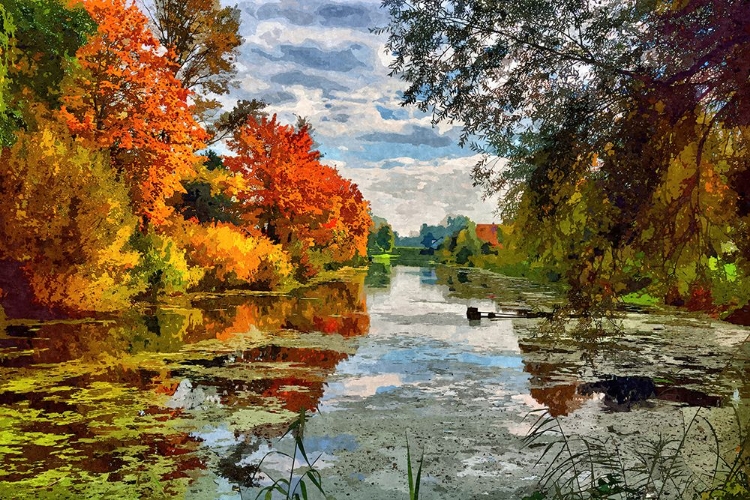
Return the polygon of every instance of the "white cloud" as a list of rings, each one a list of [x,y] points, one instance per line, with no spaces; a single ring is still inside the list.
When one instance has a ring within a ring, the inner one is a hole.
[[[465,215],[476,222],[485,223],[498,222],[493,213],[497,206],[497,198],[493,197],[483,201],[481,189],[472,185],[470,174],[480,155],[461,158],[440,158],[429,161],[418,161],[411,158],[400,158],[396,160],[403,165],[391,168],[373,165],[359,168],[353,168],[334,162],[343,176],[349,178],[358,185],[363,194],[371,203],[373,213],[387,219],[396,231],[405,236],[412,232],[417,231],[422,223],[436,225],[450,215]]]
[[[381,0],[277,0],[241,0],[243,45],[238,63],[240,86],[236,93],[221,101],[226,109],[232,108],[233,99],[267,98],[272,104],[267,111],[277,114],[282,122],[295,123],[297,115],[307,117],[315,129],[315,139],[328,156],[330,163],[339,167],[343,175],[357,183],[376,214],[387,218],[398,232],[405,235],[418,229],[421,223],[437,224],[448,215],[463,214],[478,222],[492,222],[496,200],[482,201],[480,188],[472,187],[470,172],[479,157],[462,151],[445,139],[457,137],[458,124],[440,123],[432,131],[431,116],[411,107],[401,108],[399,95],[407,88],[403,81],[388,76],[392,55],[385,50],[386,36],[372,34],[367,28],[385,25],[388,13],[379,8]],[[382,142],[390,138],[396,142]]]

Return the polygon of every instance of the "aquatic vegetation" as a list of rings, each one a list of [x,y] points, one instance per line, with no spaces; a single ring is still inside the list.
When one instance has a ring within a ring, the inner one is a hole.
[[[315,469],[316,460],[310,462],[304,447],[304,441],[305,425],[309,417],[305,410],[301,410],[295,420],[291,423],[284,436],[291,435],[294,440],[294,449],[291,455],[275,450],[266,454],[257,466],[260,471],[265,459],[276,454],[292,459],[288,478],[278,478],[270,485],[262,488],[255,498],[260,498],[262,494],[266,500],[272,500],[274,491],[282,494],[285,500],[308,500],[308,487],[305,479],[310,481],[317,490],[325,496],[325,492],[322,485],[322,477],[319,471]],[[297,468],[297,456],[303,458],[305,471],[299,477],[295,477],[294,472]]]
[[[233,436],[250,435],[260,428],[286,425],[298,411],[314,409],[322,395],[325,379],[354,349],[345,337],[363,334],[369,321],[361,293],[363,275],[345,283],[322,284],[296,291],[287,296],[257,295],[220,296],[149,308],[106,321],[65,321],[8,325],[0,336],[0,498],[70,498],[118,496],[124,498],[176,498],[196,490],[210,499],[216,486],[211,478],[224,473],[220,463],[226,451],[205,446],[205,436],[217,431]],[[345,318],[363,318],[350,325]],[[328,325],[328,331],[319,330],[318,326]]]
[[[735,408],[737,437],[736,448],[728,451],[720,448],[719,434],[710,420],[697,409],[685,423],[679,435],[670,438],[660,433],[656,436],[625,443],[614,434],[606,438],[567,435],[559,418],[551,417],[547,410],[535,411],[539,416],[524,440],[527,447],[544,446],[537,466],[551,456],[539,481],[539,489],[527,497],[523,500],[622,499],[635,499],[646,498],[659,500],[667,498],[733,499],[746,498],[749,493],[747,469],[749,465],[750,440],[747,434],[747,423],[740,418],[739,412]],[[688,455],[688,438],[696,438],[701,445],[698,453],[704,457],[714,457],[708,469],[697,468]]]

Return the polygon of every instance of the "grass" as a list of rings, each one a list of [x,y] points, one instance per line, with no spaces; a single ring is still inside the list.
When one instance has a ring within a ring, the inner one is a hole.
[[[539,480],[537,491],[522,500],[602,500],[606,499],[631,500],[641,499],[660,500],[677,498],[737,500],[750,498],[747,470],[750,465],[750,443],[747,433],[747,424],[742,422],[735,408],[739,445],[734,451],[734,460],[728,461],[723,457],[728,456],[720,448],[718,435],[712,424],[697,410],[684,426],[679,438],[667,438],[663,436],[638,442],[627,449],[614,437],[603,439],[587,437],[572,437],[566,434],[559,420],[550,416],[546,411],[534,412],[540,414],[525,439],[526,446],[545,446],[536,466],[547,457],[552,459]],[[684,455],[687,438],[697,428],[708,429],[705,454],[712,457],[713,463],[711,470],[695,472],[687,466]]]
[[[422,468],[424,460],[424,449],[419,462],[419,466],[415,477],[413,473],[413,469],[409,444],[407,436],[406,440],[407,454],[407,468],[409,491],[409,500],[418,500],[419,496]]]
[[[281,477],[273,481],[271,485],[263,487],[257,494],[255,499],[273,500],[275,493],[285,500],[309,500],[308,485],[308,480],[314,488],[326,498],[329,498],[323,489],[321,473],[314,467],[317,460],[310,462],[303,443],[305,426],[307,421],[310,417],[305,410],[301,410],[298,416],[290,425],[282,437],[292,435],[295,443],[292,455],[274,450],[265,454],[258,465],[252,467],[254,472],[247,482],[249,485],[258,484],[256,474],[262,473],[273,479],[268,473],[263,472],[261,468],[264,461],[269,457],[275,455],[280,455],[291,459],[291,466],[287,477]],[[406,439],[407,457],[407,469],[409,492],[409,500],[419,500],[422,469],[424,458],[424,450],[420,459],[415,474],[410,447],[407,435]],[[297,479],[294,474],[296,461],[298,456],[304,460],[306,471]]]
[[[292,455],[274,450],[266,454],[258,465],[259,472],[266,458],[273,455],[282,455],[292,460],[288,478],[282,477],[274,480],[272,484],[261,489],[255,498],[257,500],[263,495],[264,500],[271,500],[275,492],[281,494],[285,500],[309,500],[307,479],[325,498],[326,495],[322,485],[322,478],[320,473],[314,466],[317,460],[310,462],[303,444],[305,425],[309,417],[305,410],[301,410],[297,418],[292,422],[282,438],[291,434],[294,439],[294,450]],[[296,461],[298,456],[304,460],[307,470],[295,481],[294,473]]]

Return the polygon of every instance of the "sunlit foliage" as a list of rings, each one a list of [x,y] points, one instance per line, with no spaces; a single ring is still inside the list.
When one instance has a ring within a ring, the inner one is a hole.
[[[305,122],[296,129],[266,118],[264,102],[243,100],[211,122],[208,133],[201,124],[212,105],[208,93],[227,93],[234,70],[234,58],[240,43],[238,11],[211,0],[142,2],[152,17],[152,24],[134,0],[28,0],[11,0],[0,5],[0,148],[0,186],[3,208],[0,223],[0,296],[14,317],[50,317],[126,310],[134,300],[158,301],[194,291],[239,288],[266,290],[289,284],[293,277],[308,279],[322,270],[359,262],[365,255],[369,224],[368,205],[357,188],[334,169],[321,164]],[[234,132],[240,155],[225,167],[221,156],[203,149],[208,141],[218,141]]]
[[[104,154],[91,151],[74,140],[63,125],[43,117],[37,117],[38,129],[32,132],[19,132],[14,146],[0,152],[0,200],[2,216],[0,220],[0,260],[20,262],[38,303],[63,312],[81,311],[104,311],[122,309],[142,286],[129,272],[138,262],[138,254],[127,244],[138,223],[131,210],[126,188],[116,178]]]
[[[188,261],[204,270],[206,274],[205,280],[220,288],[239,287],[268,290],[280,285],[291,273],[289,259],[280,246],[274,244],[264,236],[250,236],[235,225],[223,223],[209,224],[200,224],[190,221],[175,221],[168,230],[185,250]]]
[[[238,130],[228,145],[235,155],[225,158],[224,163],[233,172],[246,180],[246,188],[236,194],[245,211],[245,222],[249,229],[259,231],[273,241],[292,251],[293,257],[309,270],[309,274],[315,274],[313,261],[342,263],[357,257],[364,257],[371,220],[368,211],[368,205],[355,185],[340,176],[336,169],[320,163],[320,153],[313,149],[313,141],[305,127],[299,129],[279,124],[275,116],[270,119],[264,117],[259,120],[250,117],[245,126]],[[317,253],[321,259],[314,259]]]

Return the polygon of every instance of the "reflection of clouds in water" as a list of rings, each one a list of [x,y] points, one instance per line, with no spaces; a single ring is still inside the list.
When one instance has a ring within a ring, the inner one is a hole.
[[[169,408],[182,408],[186,410],[214,406],[221,406],[221,402],[220,398],[216,393],[216,387],[209,387],[203,388],[199,386],[194,386],[189,379],[183,379],[179,384],[175,392],[164,405]]]
[[[331,409],[348,398],[360,399],[372,397],[408,385],[440,397],[451,397],[468,389],[482,392],[486,398],[497,400],[498,405],[503,405],[502,398],[524,388],[528,377],[524,372],[516,335],[511,320],[483,321],[478,325],[470,325],[465,317],[467,305],[448,296],[447,287],[438,285],[421,269],[395,267],[393,271],[389,295],[368,295],[368,303],[371,321],[369,336],[361,342],[356,354],[337,366],[335,381],[330,381],[323,400]],[[482,387],[462,387],[462,381],[473,378],[475,370],[491,370],[484,377]],[[484,310],[495,310],[495,302],[471,299],[472,304],[476,304]],[[443,372],[451,374],[445,377],[438,374]]]
[[[266,443],[263,443],[258,450],[243,458],[237,465],[241,466],[258,465],[263,459],[262,471],[286,472],[288,474],[291,469],[293,464],[295,471],[308,465],[303,458],[296,458],[293,463],[291,457],[278,453]],[[315,462],[315,469],[324,469],[332,466],[336,460],[335,456],[325,453],[314,452],[306,449],[306,452],[311,463]]]
[[[375,376],[361,377],[345,381],[343,384],[347,391],[347,394],[362,397],[367,397],[376,394],[379,389],[387,387],[398,387],[402,385],[401,377],[397,374],[389,373]]]
[[[403,268],[395,268],[391,280],[389,294],[370,294],[367,299],[371,320],[370,335],[389,335],[406,330],[410,333],[420,337],[425,337],[462,344],[467,342],[483,349],[489,347],[518,352],[517,339],[513,331],[512,321],[483,321],[477,326],[469,325],[466,319],[466,306],[471,305],[485,311],[496,311],[496,305],[494,301],[486,299],[458,299],[448,296],[448,286],[434,285],[431,279],[424,279],[423,271]],[[405,327],[393,328],[393,322]]]
[[[502,477],[514,471],[520,470],[519,466],[512,463],[501,461],[501,459],[492,455],[477,455],[461,461],[466,468],[455,475],[460,478],[469,477]]]
[[[238,436],[232,431],[225,426],[219,427],[206,427],[199,431],[192,432],[189,436],[199,439],[204,446],[211,448],[227,448],[231,446],[235,446],[242,442],[244,438],[242,435]]]
[[[350,378],[346,378],[338,382],[329,383],[328,387],[322,400],[322,403],[328,406],[349,398],[366,398],[372,396],[381,392],[402,386],[404,382],[399,374],[393,373],[385,373],[385,374],[369,376],[358,376]]]

